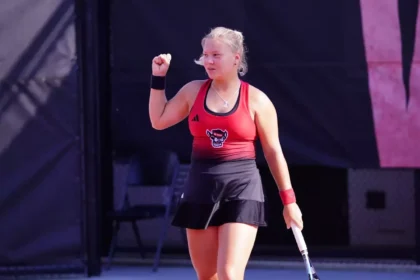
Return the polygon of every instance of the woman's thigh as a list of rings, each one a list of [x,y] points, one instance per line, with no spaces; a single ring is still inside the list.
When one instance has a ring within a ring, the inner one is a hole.
[[[255,241],[258,229],[258,227],[242,223],[228,223],[219,227],[219,243],[218,254],[217,271],[220,280],[225,280],[236,279],[234,280],[244,279],[244,273],[251,253],[254,246]]]
[[[203,230],[187,229],[187,235],[189,251],[192,263],[197,274],[199,280],[217,280],[217,267],[218,245],[218,227],[208,227],[207,229]]]

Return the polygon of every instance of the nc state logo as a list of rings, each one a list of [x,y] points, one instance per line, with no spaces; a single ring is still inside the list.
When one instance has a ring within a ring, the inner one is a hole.
[[[208,130],[207,128],[206,133],[209,138],[210,138],[212,147],[217,148],[221,148],[226,140],[228,136],[228,131],[226,130],[216,129]]]

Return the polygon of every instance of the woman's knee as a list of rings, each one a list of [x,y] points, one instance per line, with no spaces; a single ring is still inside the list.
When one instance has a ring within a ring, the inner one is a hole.
[[[196,271],[197,277],[198,280],[220,280],[220,277],[219,279],[216,271]]]
[[[219,229],[219,247],[218,256],[217,273],[220,280],[240,280],[244,279],[245,269],[254,244],[258,228],[254,226],[240,223],[223,224]]]
[[[240,280],[244,279],[244,271],[240,268],[229,265],[222,265],[217,268],[217,272],[218,280]]]

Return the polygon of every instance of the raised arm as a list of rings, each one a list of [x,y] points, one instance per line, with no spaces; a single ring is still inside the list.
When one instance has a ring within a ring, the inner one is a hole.
[[[151,89],[150,93],[149,104],[149,115],[153,129],[162,130],[172,126],[178,123],[187,117],[189,113],[188,95],[191,91],[191,83],[188,83],[178,91],[178,92],[173,98],[168,101],[164,90]]]
[[[189,83],[182,87],[174,97],[168,101],[165,92],[165,77],[169,67],[171,58],[170,54],[163,54],[154,58],[152,62],[152,78],[149,102],[149,115],[152,126],[154,129],[161,130],[165,129],[178,123],[187,117],[189,113],[189,102],[191,95],[196,87],[197,82],[195,81]]]

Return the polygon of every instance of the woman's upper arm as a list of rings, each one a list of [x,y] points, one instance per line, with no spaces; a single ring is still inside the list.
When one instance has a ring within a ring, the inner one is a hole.
[[[161,117],[159,121],[159,126],[162,130],[178,123],[185,119],[189,114],[190,109],[190,105],[194,102],[196,95],[201,85],[202,81],[191,81],[183,86],[177,93],[177,94],[166,103],[164,110]]]
[[[258,90],[257,89],[256,94],[254,99],[255,117],[255,121],[259,138],[264,152],[267,156],[268,154],[280,152],[281,153],[281,149],[278,130],[278,122],[277,113],[275,108],[273,104],[266,94]]]

